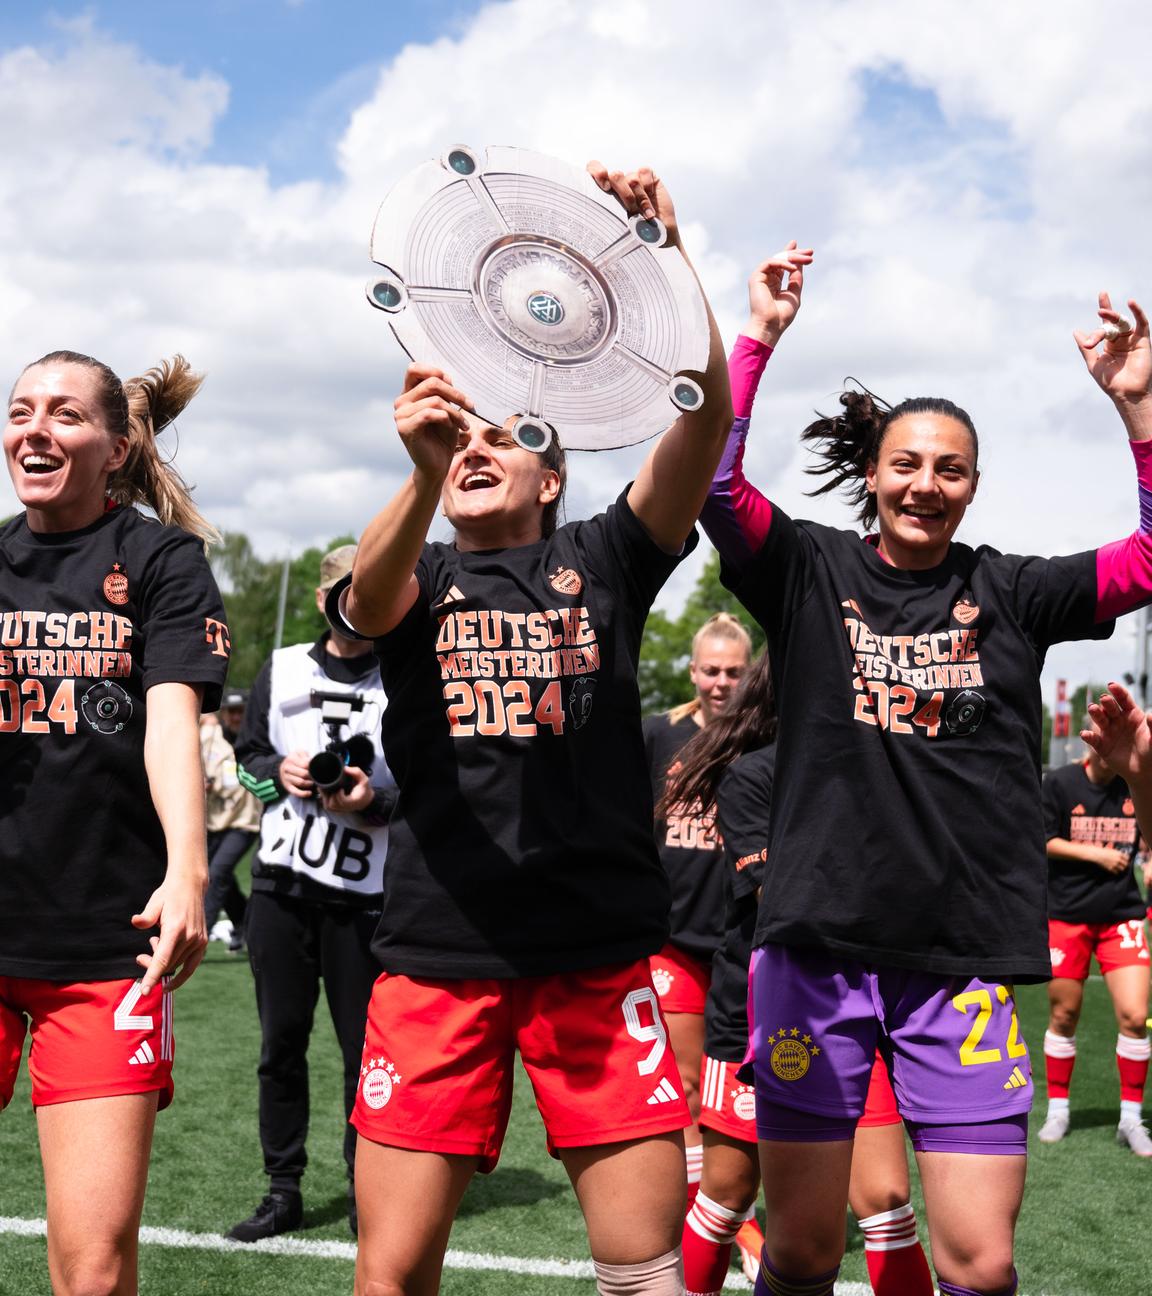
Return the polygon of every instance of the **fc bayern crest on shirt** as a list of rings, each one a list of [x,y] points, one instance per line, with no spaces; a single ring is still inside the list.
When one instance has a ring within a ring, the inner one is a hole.
[[[957,601],[952,610],[953,618],[963,626],[970,625],[978,617],[980,610],[979,606],[966,595],[962,595]]]
[[[128,600],[128,582],[127,577],[120,563],[114,562],[112,569],[104,579],[103,584],[103,593],[105,598],[109,603],[119,606],[127,604]]]
[[[548,577],[549,584],[559,593],[571,597],[577,596],[582,592],[584,583],[582,577],[574,569],[558,566]]]
[[[360,1088],[364,1102],[372,1109],[381,1109],[390,1101],[396,1088],[400,1085],[402,1078],[396,1071],[394,1064],[382,1057],[369,1058],[362,1066]]]
[[[799,1027],[781,1027],[776,1033],[768,1036],[767,1043],[770,1048],[769,1063],[773,1072],[779,1079],[790,1082],[798,1081],[806,1075],[812,1062],[822,1051],[813,1041],[811,1033],[803,1033]]]

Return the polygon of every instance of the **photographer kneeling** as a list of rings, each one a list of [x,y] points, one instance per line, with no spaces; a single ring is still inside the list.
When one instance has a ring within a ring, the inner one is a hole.
[[[262,1033],[259,1079],[259,1126],[269,1190],[252,1215],[231,1228],[228,1237],[248,1243],[299,1227],[303,1214],[300,1182],[305,1168],[309,1102],[307,1050],[321,979],[343,1057],[345,1110],[350,1115],[357,1088],[368,1003],[379,968],[369,946],[379,915],[389,818],[397,789],[380,750],[380,717],[386,703],[377,663],[369,645],[327,631],[315,642],[275,650],[257,677],[236,749],[243,784],[265,803],[247,918],[247,937]],[[323,556],[317,607],[333,584],[351,570],[356,546],[346,545]],[[355,1203],[351,1188],[357,1131],[346,1125],[344,1151],[349,1173],[349,1221],[356,1232]]]

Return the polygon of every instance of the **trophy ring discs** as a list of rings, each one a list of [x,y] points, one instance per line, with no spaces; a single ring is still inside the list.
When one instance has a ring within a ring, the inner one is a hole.
[[[497,426],[514,419],[513,434],[526,449],[543,450],[555,433],[567,449],[602,450],[638,443],[666,429],[680,412],[701,409],[705,396],[695,376],[708,365],[709,333],[705,303],[692,272],[659,220],[631,217],[580,168],[534,152],[501,145],[478,150],[459,144],[407,174],[386,197],[375,219],[370,252],[380,271],[367,285],[368,301],[387,314],[396,339],[412,359],[441,368],[471,397],[479,415]]]

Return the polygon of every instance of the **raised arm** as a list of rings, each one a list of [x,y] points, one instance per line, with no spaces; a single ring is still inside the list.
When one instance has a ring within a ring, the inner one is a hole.
[[[451,385],[447,375],[435,368],[414,364],[406,371],[403,391],[394,404],[397,429],[414,466],[412,472],[390,503],[370,522],[359,542],[351,582],[342,610],[349,627],[368,639],[390,632],[404,618],[419,596],[415,572],[429,529],[438,510],[444,482],[450,468],[459,433],[469,426],[460,408],[473,409],[470,399]]]
[[[1093,727],[1080,732],[1082,740],[1093,748],[1110,770],[1125,780],[1131,794],[1140,831],[1146,841],[1152,841],[1152,714],[1146,714],[1136,703],[1131,693],[1121,684],[1112,681],[1099,700],[1088,705],[1088,713]]]
[[[633,512],[657,545],[669,553],[678,553],[695,525],[731,421],[731,402],[723,346],[710,308],[705,300],[710,330],[709,362],[699,381],[705,397],[700,411],[683,413],[659,439],[630,487],[628,502]],[[628,173],[608,170],[601,162],[589,162],[588,171],[601,189],[616,196],[629,214],[637,213],[647,219],[659,218],[668,230],[668,243],[684,254],[672,201],[662,181],[647,167]]]
[[[804,268],[814,256],[811,249],[798,249],[794,239],[781,252],[761,263],[749,280],[750,319],[734,346],[728,361],[734,417],[701,514],[702,526],[728,566],[738,572],[762,546],[771,524],[771,504],[743,475],[743,454],[756,392],[768,358],[800,309]]]
[[[1131,610],[1152,599],[1152,348],[1147,317],[1135,300],[1128,303],[1136,324],[1125,331],[1118,331],[1126,321],[1112,308],[1108,293],[1099,294],[1100,327],[1088,333],[1075,332],[1075,339],[1092,377],[1113,402],[1127,432],[1136,465],[1139,500],[1139,526],[1129,537],[1103,546],[1097,551],[1097,621],[1105,621]]]

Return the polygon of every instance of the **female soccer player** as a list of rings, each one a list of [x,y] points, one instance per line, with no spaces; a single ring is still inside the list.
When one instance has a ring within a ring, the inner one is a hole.
[[[976,432],[967,414],[949,401],[924,397],[889,407],[866,392],[845,392],[837,417],[818,419],[805,433],[830,479],[820,490],[846,487],[871,537],[790,519],[744,481],[742,453],[755,382],[780,331],[778,319],[754,317],[732,358],[746,378],[734,397],[738,416],[703,517],[724,560],[724,578],[767,631],[780,710],[777,776],[751,982],[757,1118],[769,1218],[758,1292],[830,1293],[843,1249],[843,1218],[854,1136],[877,1044],[891,1065],[895,1093],[918,1153],[934,1260],[943,1293],[1016,1291],[1011,1245],[1024,1182],[1030,1075],[1014,1009],[1012,982],[1047,979],[1046,876],[1039,797],[1040,667],[1049,644],[1109,634],[1111,618],[1140,604],[1152,591],[1151,509],[1133,537],[1092,552],[1050,560],[1009,556],[952,542],[978,484]],[[1114,403],[1133,444],[1142,490],[1152,486],[1152,361],[1146,317],[1130,302],[1137,327],[1124,333],[1106,295],[1100,296],[1101,328],[1076,337],[1091,374]]]
[[[688,1194],[691,1200],[699,1183],[703,1149],[697,1124],[700,1113],[699,1077],[704,1038],[704,1012],[713,958],[723,933],[724,909],[723,873],[712,808],[691,804],[671,805],[656,817],[656,844],[672,890],[671,933],[663,949],[651,961],[652,974],[693,1123],[685,1133]],[[749,664],[751,637],[736,617],[720,611],[707,619],[693,637],[688,673],[696,692],[693,700],[644,720],[644,738],[654,802],[662,802],[669,774],[678,767],[680,750],[725,708]]]
[[[1042,793],[1049,862],[1049,939],[1053,974],[1048,986],[1050,1017],[1044,1043],[1049,1108],[1037,1138],[1048,1144],[1065,1138],[1070,1124],[1069,1090],[1077,1053],[1076,1033],[1083,1001],[1083,989],[1094,954],[1105,978],[1117,1020],[1116,1060],[1122,1093],[1116,1139],[1140,1157],[1152,1157],[1152,1141],[1142,1120],[1143,1094],[1152,1051],[1146,1026],[1149,996],[1149,953],[1144,926],[1145,904],[1133,872],[1138,836],[1134,802],[1125,783],[1091,748],[1086,760],[1056,769],[1045,777]]]
[[[721,1291],[735,1239],[750,1277],[755,1277],[763,1241],[753,1215],[759,1184],[753,1091],[737,1075],[748,1048],[747,983],[759,892],[763,879],[775,757],[776,718],[768,655],[754,662],[727,711],[683,749],[679,768],[669,781],[668,798],[714,804],[725,857],[726,929],[714,961],[706,1014],[705,1056],[702,1072],[704,1151],[700,1191],[688,1210],[683,1237],[686,1288],[694,1296],[713,1296]],[[864,1237],[869,1276],[876,1296],[933,1296],[932,1278],[916,1232],[902,1125],[884,1062],[877,1056],[856,1138],[848,1196]],[[752,1248],[749,1233],[759,1238]]]
[[[55,1293],[136,1292],[137,1241],[155,1113],[171,1101],[173,1042],[170,992],[194,972],[207,942],[203,906],[207,875],[198,712],[218,705],[230,648],[222,605],[203,550],[213,530],[198,514],[181,479],[158,458],[155,435],[183,409],[201,382],[179,357],[123,384],[105,364],[62,350],[26,367],[11,393],[3,450],[23,511],[0,529],[0,730],[4,730],[3,839],[0,845],[0,1108],[10,1101],[26,1031],[31,1035],[29,1066],[47,1193],[49,1270]]]
[[[358,1293],[435,1292],[454,1212],[473,1173],[495,1165],[511,1097],[513,1052],[519,1049],[554,1149],[577,1189],[601,1292],[680,1293],[679,1241],[685,1201],[682,1129],[689,1120],[647,963],[668,936],[669,886],[656,854],[635,676],[642,628],[655,593],[693,541],[693,523],[731,423],[724,355],[714,330],[702,411],[681,417],[660,439],[631,486],[598,518],[555,527],[565,463],[555,444],[538,455],[520,448],[506,431],[469,416],[469,398],[440,373],[413,365],[396,406],[397,423],[414,471],[361,541],[345,607],[348,629],[374,636],[390,701],[383,727],[385,753],[399,784],[376,950],[385,971],[374,988],[355,1123],[361,1136],[356,1171],[360,1224]],[[629,210],[660,217],[678,242],[673,206],[662,183],[647,169],[627,176],[592,163],[591,174]],[[425,543],[428,526],[441,506],[455,529],[455,544]]]

